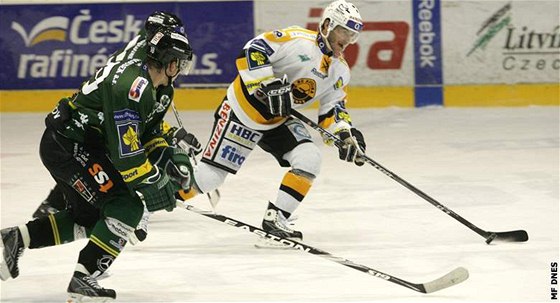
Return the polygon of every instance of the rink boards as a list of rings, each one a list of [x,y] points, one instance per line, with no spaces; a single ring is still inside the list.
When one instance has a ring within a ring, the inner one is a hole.
[[[364,29],[357,44],[348,47],[344,55],[352,71],[348,106],[353,107],[476,106],[558,105],[560,86],[560,33],[559,2],[552,0],[539,1],[538,7],[529,1],[466,1],[415,0],[411,1],[352,1],[359,7],[364,23]],[[297,25],[315,30],[320,20],[324,1],[282,1],[282,5],[272,1],[220,1],[88,3],[42,4],[4,1],[0,8],[0,55],[3,65],[0,74],[0,111],[48,111],[60,97],[71,93],[98,68],[102,66],[111,53],[125,44],[141,29],[146,16],[155,10],[172,11],[183,18],[190,42],[195,52],[195,65],[190,75],[178,79],[179,92],[177,102],[182,109],[211,109],[223,98],[224,88],[236,75],[234,60],[245,42],[261,32]]]

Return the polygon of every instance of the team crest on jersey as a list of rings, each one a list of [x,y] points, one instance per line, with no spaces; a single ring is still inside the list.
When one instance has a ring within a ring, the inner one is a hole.
[[[148,85],[149,82],[146,78],[138,76],[133,83],[129,91],[128,97],[129,99],[134,101],[139,102],[142,94]]]
[[[252,70],[262,68],[267,66],[271,66],[267,55],[261,51],[252,47],[247,50],[247,57],[249,70]]]
[[[138,113],[134,111],[126,109],[127,110],[116,111],[114,114],[114,118],[117,128],[119,139],[119,154],[121,158],[133,156],[145,152],[139,138],[138,131],[139,133],[139,127],[140,117]]]
[[[307,102],[315,97],[317,88],[315,80],[308,78],[301,78],[296,80],[292,84],[292,94],[293,100],[295,104],[303,104]]]

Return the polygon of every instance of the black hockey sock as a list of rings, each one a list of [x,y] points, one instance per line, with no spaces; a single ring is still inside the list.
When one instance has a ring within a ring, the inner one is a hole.
[[[87,233],[86,229],[80,226],[75,227],[75,223],[70,215],[67,211],[61,211],[61,212],[31,221],[26,224],[30,237],[30,243],[29,248],[32,249],[57,245],[71,242],[78,239],[87,237]]]
[[[86,268],[90,274],[94,274],[97,270],[101,273],[105,272],[109,268],[113,262],[115,258],[113,255],[107,253],[107,252],[91,241],[89,241],[87,245],[81,251],[79,255],[78,263],[82,264]]]
[[[30,243],[29,248],[32,249],[46,247],[55,245],[53,234],[49,217],[44,217],[28,222],[26,225],[28,229],[30,237]]]

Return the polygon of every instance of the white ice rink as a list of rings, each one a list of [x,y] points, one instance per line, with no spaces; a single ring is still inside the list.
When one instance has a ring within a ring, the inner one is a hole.
[[[453,109],[439,108],[351,110],[354,124],[365,133],[369,156],[480,228],[493,231],[524,229],[529,233],[529,242],[486,245],[483,238],[371,166],[356,167],[338,160],[336,149],[323,146],[317,133],[310,129],[323,153],[322,171],[297,213],[299,217],[296,226],[304,232],[304,242],[339,256],[412,282],[427,282],[459,266],[469,269],[470,278],[463,283],[432,294],[425,295],[316,256],[298,251],[263,250],[254,248],[256,236],[182,209],[153,214],[147,241],[135,246],[128,246],[111,268],[113,275],[99,284],[116,290],[118,302],[271,301],[327,302],[342,301],[478,302],[485,301],[551,302],[551,262],[559,262],[559,107]],[[25,223],[54,184],[39,158],[38,145],[43,129],[43,114],[0,114],[1,137],[1,228]],[[15,280],[0,282],[1,302],[65,302],[66,289],[80,250],[87,243],[82,240],[68,245],[26,251],[20,260],[20,276]],[[260,225],[268,199],[274,199],[284,172],[268,154],[257,148],[236,176],[230,176],[222,188],[218,212],[253,225]],[[205,142],[211,129],[212,111],[180,113],[185,126]],[[191,201],[201,208],[209,208],[206,196],[200,196]],[[302,111],[315,120],[314,110]]]

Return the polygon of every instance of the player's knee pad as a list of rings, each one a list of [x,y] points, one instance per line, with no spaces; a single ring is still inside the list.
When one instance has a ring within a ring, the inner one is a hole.
[[[283,158],[291,164],[292,170],[297,171],[302,171],[312,175],[313,177],[317,176],[320,172],[321,165],[322,159],[321,154],[317,146],[314,143],[308,142],[297,146],[291,151],[285,154]]]
[[[198,191],[202,193],[206,193],[218,188],[225,180],[227,176],[228,172],[203,162],[200,162],[194,171],[195,183]]]

